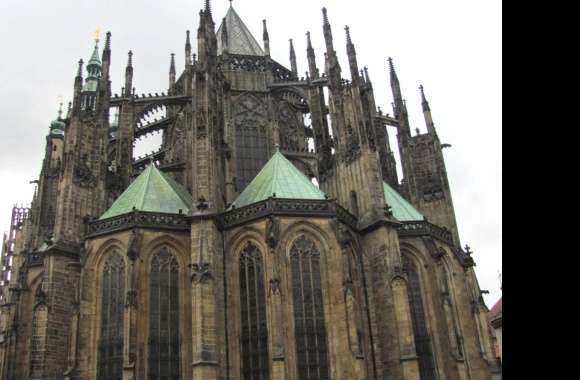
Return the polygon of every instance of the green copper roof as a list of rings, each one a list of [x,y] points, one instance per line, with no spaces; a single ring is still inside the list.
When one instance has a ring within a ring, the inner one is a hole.
[[[286,199],[298,199],[321,200],[325,200],[325,194],[314,185],[309,179],[278,151],[277,151],[260,172],[240,195],[233,204],[236,208],[242,207],[265,200],[271,197]]]
[[[91,65],[96,65],[100,66],[101,65],[101,61],[99,55],[98,45],[98,41],[97,41],[94,48],[92,55],[88,63],[87,67]]]
[[[151,164],[134,180],[124,193],[120,195],[107,212],[101,216],[101,220],[129,213],[134,209],[141,211],[178,214],[180,209],[184,214],[188,213],[192,203],[192,199],[189,193],[169,176],[161,172],[155,165]]]
[[[58,119],[57,119],[53,121],[52,120],[50,127],[51,130],[57,129],[60,130],[64,130],[65,128],[65,123],[62,121]]]
[[[418,211],[406,200],[396,191],[391,187],[387,183],[383,182],[384,194],[387,205],[391,207],[391,210],[395,218],[400,221],[420,221],[424,220],[424,216]]]

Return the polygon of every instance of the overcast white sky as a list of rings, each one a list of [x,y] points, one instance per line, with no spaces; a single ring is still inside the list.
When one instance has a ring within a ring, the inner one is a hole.
[[[344,29],[348,24],[357,49],[360,67],[368,65],[378,106],[391,114],[391,99],[386,58],[393,56],[411,116],[412,128],[425,130],[417,87],[422,83],[430,102],[437,130],[442,142],[454,145],[445,154],[462,243],[471,245],[477,264],[476,270],[482,288],[492,292],[486,298],[489,308],[501,295],[498,274],[502,267],[502,48],[501,0],[397,0],[387,1],[365,0],[352,1],[332,0],[234,0],[234,7],[261,44],[263,18],[268,20],[272,57],[288,66],[288,39],[293,37],[297,53],[300,73],[307,71],[305,31],[311,31],[320,69],[324,69],[321,7],[327,6],[344,77],[348,77]],[[112,70],[113,92],[120,93],[128,49],[134,52],[134,85],[139,93],[167,91],[170,52],[175,52],[178,70],[183,70],[185,30],[190,29],[195,38],[202,0],[0,0],[0,34],[3,38],[0,54],[0,114],[2,118],[2,136],[0,143],[0,231],[8,230],[12,204],[30,202],[34,188],[28,182],[38,178],[49,124],[56,117],[58,96],[63,95],[66,104],[71,99],[78,59],[88,60],[93,46],[93,34],[96,28],[112,32]],[[212,0],[214,18],[218,24],[230,5],[228,0]],[[391,145],[396,148],[396,141],[391,137]]]

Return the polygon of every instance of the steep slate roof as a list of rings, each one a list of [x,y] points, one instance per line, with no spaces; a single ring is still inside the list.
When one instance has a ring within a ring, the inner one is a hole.
[[[279,151],[276,152],[265,166],[240,195],[233,204],[236,208],[242,207],[265,200],[271,197],[286,199],[297,199],[320,200],[326,199],[325,194],[319,189]]]
[[[418,211],[406,200],[396,191],[385,182],[383,182],[384,195],[386,202],[391,208],[393,215],[397,220],[402,221],[424,221],[424,216]]]
[[[230,6],[225,18],[228,35],[228,51],[230,54],[264,56],[265,54],[263,50],[232,6]],[[222,43],[223,21],[217,32],[217,42],[218,54],[222,54],[223,50]]]
[[[178,214],[180,209],[184,213],[188,213],[192,203],[192,199],[189,193],[169,176],[161,172],[154,164],[150,164],[131,184],[117,199],[106,213],[101,216],[101,220],[125,214],[132,212],[134,208],[140,211],[166,213]]]

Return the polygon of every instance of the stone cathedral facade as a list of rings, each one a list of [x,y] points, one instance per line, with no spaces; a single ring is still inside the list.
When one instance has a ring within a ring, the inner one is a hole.
[[[385,114],[376,107],[369,71],[359,66],[353,40],[347,27],[348,70],[341,70],[327,11],[323,9],[324,67],[319,67],[308,32],[308,74],[300,77],[291,40],[289,69],[270,56],[269,34],[264,20],[262,44],[258,43],[232,6],[217,28],[208,0],[199,14],[196,52],[192,51],[190,32],[186,34],[184,69],[179,75],[172,54],[167,92],[138,95],[133,84],[133,57],[130,51],[121,94],[113,94],[109,75],[112,56],[110,32],[101,48],[98,44],[86,66],[80,60],[69,110],[50,124],[44,160],[31,208],[14,208],[11,232],[4,238],[0,328],[0,379],[103,379],[360,380],[383,379],[426,380],[484,380],[500,377],[492,354],[485,305],[476,278],[470,250],[461,248],[442,149],[427,100],[421,88],[427,133],[412,134],[406,106],[392,60],[390,70],[394,116]],[[158,132],[163,134],[161,148],[147,157],[133,158],[134,140]],[[399,180],[386,128],[396,128],[403,177]]]

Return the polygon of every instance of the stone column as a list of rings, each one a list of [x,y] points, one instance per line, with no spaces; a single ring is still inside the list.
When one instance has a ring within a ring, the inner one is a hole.
[[[129,261],[127,277],[124,318],[124,337],[123,352],[124,356],[123,365],[123,380],[134,380],[136,377],[137,355],[137,321],[138,305],[137,296],[138,280],[139,256],[141,248],[142,238],[142,234],[137,230],[133,230],[129,239],[127,254]]]
[[[219,232],[212,220],[197,220],[192,223],[191,234],[191,268],[192,312],[192,365],[193,379],[217,380],[219,376],[221,350],[225,351],[223,340],[218,343],[218,320],[217,297],[221,288],[221,297],[223,297],[223,290],[219,285],[222,262],[223,258],[221,254],[216,254],[224,249],[217,244],[220,240]],[[225,327],[219,326],[225,335]]]

